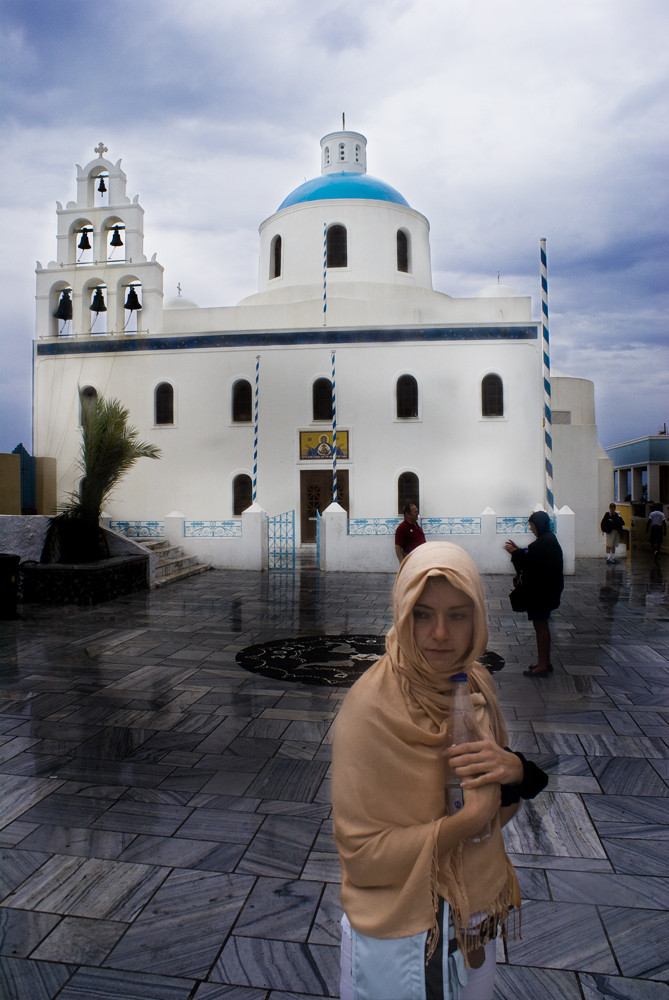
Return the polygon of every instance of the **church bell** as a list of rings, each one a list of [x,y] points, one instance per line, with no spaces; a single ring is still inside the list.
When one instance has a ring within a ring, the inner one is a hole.
[[[141,310],[142,307],[135,290],[135,286],[129,286],[128,295],[125,304],[125,309],[127,310],[134,311]]]
[[[106,192],[107,190],[104,179],[104,175],[100,175],[100,179],[97,191],[102,194]]]
[[[101,312],[107,311],[107,307],[105,303],[102,288],[97,287],[93,299],[89,308],[97,314]]]
[[[85,227],[81,232],[81,237],[77,247],[81,250],[87,250],[91,249],[91,245],[88,236],[88,231]]]
[[[73,310],[71,298],[71,294],[69,289],[65,289],[61,294],[57,308],[53,314],[55,318],[65,321],[71,320],[73,315]]]
[[[110,246],[117,247],[123,246],[123,242],[119,230],[119,226],[115,225],[113,228],[113,233],[110,242]]]

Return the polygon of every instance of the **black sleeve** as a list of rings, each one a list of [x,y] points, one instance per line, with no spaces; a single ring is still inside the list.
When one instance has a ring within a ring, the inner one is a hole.
[[[501,785],[502,806],[509,806],[517,803],[522,799],[530,799],[536,797],[546,786],[549,779],[547,774],[533,762],[526,759],[523,754],[506,747],[505,749],[519,757],[523,764],[524,775],[522,780],[518,785]]]

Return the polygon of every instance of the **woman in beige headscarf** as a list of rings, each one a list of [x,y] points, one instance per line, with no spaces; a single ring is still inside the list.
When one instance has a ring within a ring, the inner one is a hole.
[[[484,1000],[492,996],[495,962],[495,939],[512,909],[520,905],[519,885],[504,848],[500,827],[514,814],[520,797],[532,797],[541,787],[527,787],[527,761],[505,749],[507,738],[494,684],[487,670],[475,661],[486,650],[487,628],[481,581],[473,561],[460,547],[447,543],[425,543],[403,560],[394,585],[394,624],[386,639],[386,654],[359,679],[347,695],[335,724],[333,755],[334,833],[342,866],[342,1000],[435,1000],[439,998]],[[482,740],[448,749],[448,728],[455,673],[466,671]],[[449,766],[466,788],[464,807],[453,816],[445,816],[445,788]],[[476,837],[489,822],[490,837]]]

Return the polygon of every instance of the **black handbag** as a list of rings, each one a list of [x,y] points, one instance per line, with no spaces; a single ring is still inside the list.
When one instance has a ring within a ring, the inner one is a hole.
[[[514,577],[514,588],[509,594],[510,603],[514,612],[523,612],[528,611],[527,594],[522,577],[522,572]]]

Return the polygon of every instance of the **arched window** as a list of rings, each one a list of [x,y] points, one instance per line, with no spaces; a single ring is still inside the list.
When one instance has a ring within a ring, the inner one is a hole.
[[[282,240],[280,235],[276,235],[272,240],[270,252],[270,278],[276,278],[281,275],[282,265]]]
[[[345,158],[345,144],[340,142],[339,147],[339,160],[344,162]]]
[[[420,510],[419,495],[419,483],[418,478],[414,473],[408,472],[403,472],[398,479],[397,506],[398,515],[402,515],[405,507],[408,503],[414,503]]]
[[[361,147],[360,144],[356,144],[355,147],[355,160],[356,162],[360,162]]]
[[[164,382],[158,385],[155,390],[154,406],[155,414],[155,425],[168,425],[174,423],[174,392],[173,387],[170,383]]]
[[[325,165],[328,166],[330,163],[330,151],[329,147],[326,146],[324,150]]]
[[[409,273],[409,239],[406,231],[399,229],[396,236],[397,242],[397,271]]]
[[[93,386],[87,385],[79,389],[79,425],[82,426],[82,409],[87,403],[96,401],[98,396],[97,390]]]
[[[502,380],[497,374],[488,374],[483,379],[481,384],[482,414],[483,417],[495,417],[504,415],[503,390],[503,385]]]
[[[326,246],[326,260],[328,268],[347,267],[347,232],[345,227],[341,225],[334,225],[327,229]]]
[[[418,417],[418,387],[416,379],[410,375],[403,375],[398,378],[396,388],[396,397],[397,407],[396,411],[398,419],[406,419]]]
[[[234,383],[232,391],[232,422],[251,422],[253,413],[252,396],[252,388],[250,382],[244,379],[240,379]]]
[[[312,419],[315,421],[332,421],[332,382],[327,378],[319,378],[313,383],[312,392],[313,415]]]
[[[233,516],[240,516],[252,503],[252,480],[250,476],[246,474],[240,474],[235,477],[233,481]]]

